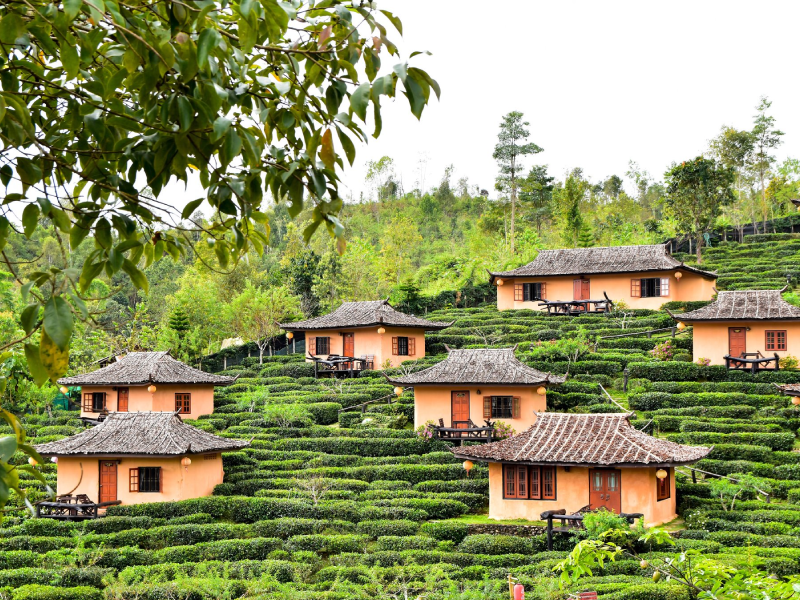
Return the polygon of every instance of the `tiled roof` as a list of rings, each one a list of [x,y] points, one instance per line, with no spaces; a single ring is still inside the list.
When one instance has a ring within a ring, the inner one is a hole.
[[[786,394],[794,396],[800,396],[800,383],[794,383],[792,384],[777,385],[778,388]]]
[[[491,273],[493,279],[497,277],[528,277],[612,273],[629,273],[655,271],[668,271],[680,269],[697,273],[710,278],[717,278],[716,274],[685,265],[670,255],[666,244],[648,245],[541,250],[533,262],[513,270]]]
[[[800,308],[791,305],[782,298],[780,290],[739,290],[719,292],[716,301],[696,310],[674,316],[681,321],[738,320],[761,320],[800,319]]]
[[[281,328],[288,330],[313,330],[371,326],[378,325],[420,328],[427,330],[440,330],[450,326],[453,322],[448,323],[431,321],[405,314],[396,310],[385,300],[375,301],[346,302],[331,313],[315,318],[297,322],[280,324]]]
[[[151,383],[165,383],[228,385],[234,382],[235,378],[210,374],[187,365],[169,356],[168,352],[131,352],[116,362],[90,373],[59,379],[58,383],[64,385],[131,385]]]
[[[634,428],[629,421],[630,414],[580,414],[538,413],[536,422],[526,431],[510,438],[480,446],[469,446],[452,449],[459,458],[507,462],[574,465],[683,464],[700,460],[710,452],[710,448],[696,446],[686,446],[650,436]]]
[[[99,424],[85,431],[67,438],[35,446],[36,450],[43,455],[166,455],[176,455],[233,450],[249,446],[249,441],[224,438],[201,430],[184,423],[174,412],[132,412],[130,413],[111,413]]]
[[[513,384],[532,385],[548,383],[558,384],[565,382],[565,377],[542,372],[523,364],[514,355],[515,348],[493,349],[464,349],[460,350],[448,348],[448,355],[446,359],[424,370],[402,377],[389,379],[390,382],[398,385],[439,384],[492,384],[509,385]]]

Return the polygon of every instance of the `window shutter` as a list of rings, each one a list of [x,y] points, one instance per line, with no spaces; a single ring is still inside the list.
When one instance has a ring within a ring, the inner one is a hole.
[[[522,284],[514,284],[514,300],[517,301],[522,301],[523,299],[523,288]]]
[[[661,294],[659,294],[663,297],[669,296],[669,282],[670,284],[669,278],[661,278],[661,282],[660,289]]]
[[[512,406],[512,418],[521,418],[521,406],[520,408],[521,401],[521,397],[513,397]]]
[[[528,466],[517,466],[517,498],[528,498]]]
[[[308,338],[308,350],[309,354],[314,355],[316,355],[316,339],[315,337],[312,337]]]
[[[102,395],[102,406],[103,410],[106,410],[107,408],[107,402],[106,404],[107,397],[107,393],[103,392]]]
[[[414,356],[415,354],[415,337],[410,336],[408,339],[408,355],[410,356]]]
[[[529,498],[534,499],[541,499],[540,472],[540,467],[531,467],[530,471],[529,494]]]
[[[483,419],[491,419],[492,401],[492,397],[483,397]]]
[[[398,346],[398,337],[392,337],[392,354],[397,356],[399,351]]]
[[[504,465],[504,490],[506,498],[517,498],[516,494],[517,488],[515,480],[516,470],[516,465]]]
[[[552,500],[556,499],[555,467],[542,467],[542,499],[548,500]]]
[[[138,488],[139,470],[138,468],[129,468],[129,492],[138,492]]]
[[[631,279],[631,297],[641,297],[641,279]]]
[[[158,493],[163,492],[163,470],[161,467],[157,467],[158,471],[158,476],[159,484]]]
[[[546,284],[547,283],[543,282],[539,284],[540,286],[540,299],[545,301],[546,297]]]
[[[93,393],[83,393],[83,412],[93,412]]]
[[[532,299],[531,296],[531,292],[532,284],[526,283],[527,284],[523,284],[523,301],[529,301]]]

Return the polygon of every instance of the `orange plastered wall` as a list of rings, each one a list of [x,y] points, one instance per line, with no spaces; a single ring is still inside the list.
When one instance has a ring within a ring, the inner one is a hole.
[[[156,384],[156,391],[153,395],[147,390],[147,386],[129,386],[128,412],[154,412],[163,411],[167,412],[175,410],[175,393],[191,393],[191,412],[181,417],[195,419],[201,415],[213,413],[214,386],[209,385],[171,384]],[[106,392],[106,404],[108,412],[116,412],[118,408],[118,391],[109,386],[83,386],[81,392],[81,416],[94,417],[97,413],[83,411],[83,393]]]
[[[109,458],[104,460],[120,460],[117,469],[117,498],[124,504],[171,501],[208,496],[212,494],[215,485],[223,482],[223,469],[221,455],[217,453],[216,458],[206,459],[201,455],[190,455],[192,462],[187,468],[179,464],[183,456],[171,457],[137,457]],[[99,502],[99,469],[100,457],[58,457],[57,490],[58,495],[69,493],[86,494],[93,502]],[[137,467],[161,467],[163,490],[159,493],[129,492],[129,470]]]
[[[490,495],[489,518],[500,520],[520,519],[539,520],[541,512],[564,508],[569,514],[589,505],[589,467],[571,467],[568,473],[562,466],[556,468],[556,500],[520,500],[503,498],[502,475],[502,463],[489,463]],[[671,497],[661,501],[656,501],[656,467],[643,467],[641,468],[621,468],[621,511],[628,513],[642,513],[648,525],[655,525],[671,521],[676,517],[676,508],[674,476],[674,469],[670,468]]]
[[[676,279],[673,271],[628,274],[588,275],[583,278],[590,280],[590,299],[602,300],[604,291],[612,301],[624,301],[630,308],[645,309],[658,309],[666,302],[679,300],[684,301],[711,300],[714,294],[714,280],[705,278],[695,273],[683,272],[680,280]],[[503,278],[503,286],[497,286],[498,294],[498,310],[526,308],[536,310],[547,310],[540,306],[538,301],[514,301],[514,284],[546,282],[546,299],[552,301],[568,301],[574,299],[573,282],[580,277],[570,276],[527,278]],[[631,279],[650,278],[670,278],[669,295],[649,298],[631,297]]]
[[[695,361],[702,357],[711,360],[711,364],[725,365],[724,356],[729,353],[729,327],[750,329],[746,332],[746,352],[760,352],[766,357],[773,357],[776,352],[779,357],[791,356],[800,357],[800,322],[794,321],[741,321],[701,322],[689,323],[693,328],[693,357]],[[787,332],[787,349],[783,351],[771,350],[766,349],[766,330],[779,330]]]
[[[378,327],[366,328],[306,331],[306,339],[320,337],[330,337],[330,353],[342,355],[344,351],[344,340],[343,333],[353,333],[354,356],[357,358],[363,356],[374,356],[374,369],[380,369],[382,364],[388,359],[393,367],[399,366],[404,361],[417,359],[425,356],[425,340],[424,331],[420,329],[395,327],[385,327],[386,331],[382,334],[378,334]],[[397,336],[404,336],[415,339],[415,354],[410,356],[392,355],[392,338]],[[316,355],[324,358],[328,355]]]
[[[414,409],[415,413],[414,426],[417,427],[430,420],[438,424],[439,418],[444,419],[445,426],[450,427],[452,414],[451,403],[451,391],[470,391],[470,417],[477,426],[484,426],[483,396],[520,396],[520,418],[490,420],[508,423],[518,434],[526,430],[536,421],[536,412],[544,412],[546,408],[546,394],[540,395],[537,390],[541,385],[529,386],[452,386],[420,385],[414,387]]]

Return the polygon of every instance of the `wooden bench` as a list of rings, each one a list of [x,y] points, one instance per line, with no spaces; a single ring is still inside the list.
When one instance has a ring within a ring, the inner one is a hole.
[[[70,495],[64,495],[57,497],[56,501],[43,501],[36,503],[36,517],[43,518],[61,519],[74,521],[79,520],[95,519],[99,517],[99,510],[106,507],[121,504],[120,500],[95,503],[85,494],[79,494],[74,496]]]

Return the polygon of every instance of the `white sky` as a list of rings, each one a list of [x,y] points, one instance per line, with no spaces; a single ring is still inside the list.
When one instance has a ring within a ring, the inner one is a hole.
[[[800,21],[800,2],[761,0],[757,2],[701,0],[643,1],[529,0],[378,0],[379,7],[395,12],[403,21],[405,36],[393,35],[404,59],[414,50],[429,50],[432,57],[415,57],[411,63],[426,69],[442,87],[442,98],[425,109],[420,123],[415,120],[403,95],[391,102],[384,101],[383,134],[359,150],[355,165],[344,173],[342,194],[356,199],[364,188],[365,161],[387,155],[393,158],[406,191],[415,188],[417,162],[424,153],[429,157],[425,188],[437,185],[447,164],[455,165],[453,183],[463,176],[495,195],[493,187],[497,170],[492,155],[501,116],[512,110],[522,111],[530,124],[531,140],[546,150],[524,164],[547,164],[557,178],[578,165],[594,182],[614,173],[623,177],[631,158],[659,180],[671,162],[692,158],[701,153],[723,124],[749,130],[761,94],[773,100],[772,113],[786,135],[777,157],[800,156],[800,118],[797,74],[790,67],[797,54],[797,25]],[[395,63],[384,56],[384,66]]]

